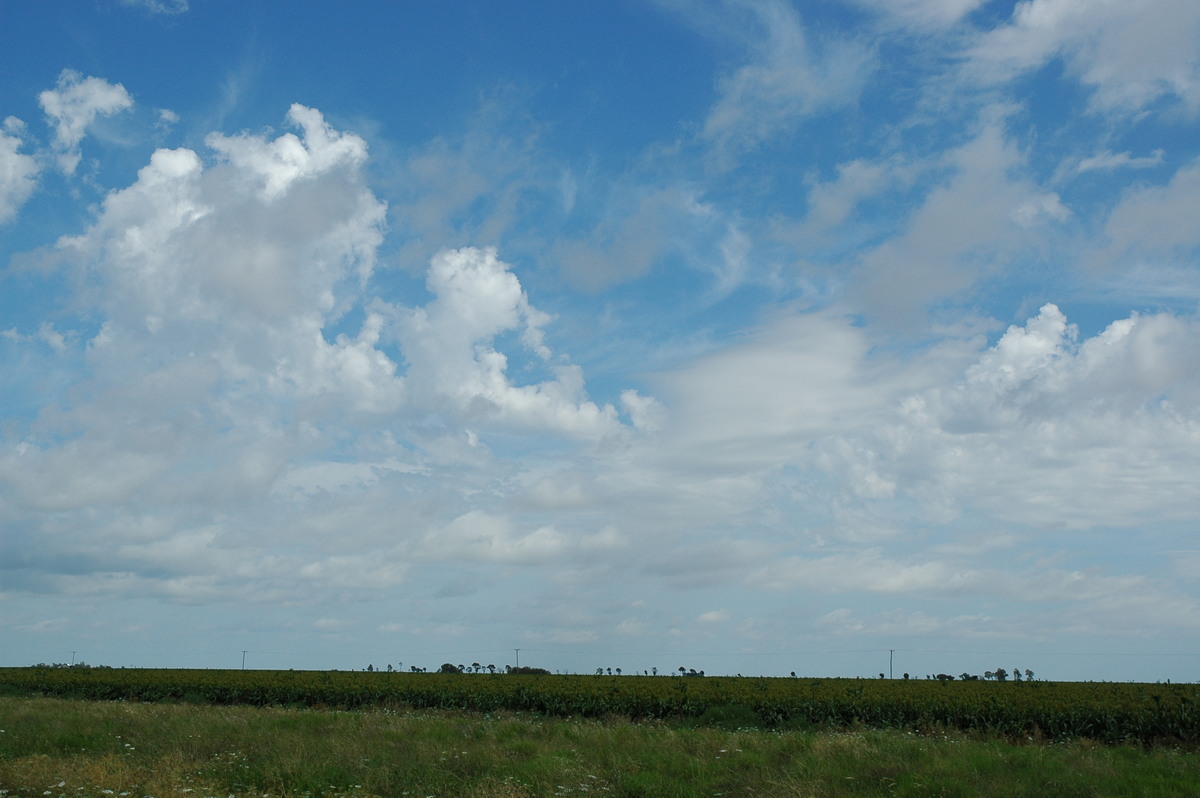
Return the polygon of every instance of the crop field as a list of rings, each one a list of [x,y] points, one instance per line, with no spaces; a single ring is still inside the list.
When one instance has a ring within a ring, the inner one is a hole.
[[[73,668],[0,668],[0,693],[89,699],[342,709],[393,708],[533,713],[560,718],[624,718],[641,721],[682,721],[708,726],[773,730],[870,728],[925,732],[939,730],[979,732],[1006,738],[1058,741],[1082,738],[1107,744],[1172,745],[1195,747],[1200,741],[1200,684],[1014,682],[657,676],[547,675]]]
[[[691,722],[547,717],[530,713],[448,711],[380,708],[346,710],[0,696],[0,797],[9,798],[574,798],[581,796],[624,798],[689,798],[728,796],[763,798],[858,798],[862,796],[958,796],[965,798],[1121,797],[1192,798],[1200,793],[1200,759],[1192,749],[1177,746],[1103,745],[1083,739],[1052,743],[1008,740],[981,733],[925,732],[869,728],[779,731],[699,725]]]
[[[492,798],[603,796],[670,798],[737,796],[821,798],[871,796],[1194,796],[1200,794],[1196,685],[1025,682],[1021,683],[749,678],[54,668],[0,669],[0,798],[390,798],[394,796]]]

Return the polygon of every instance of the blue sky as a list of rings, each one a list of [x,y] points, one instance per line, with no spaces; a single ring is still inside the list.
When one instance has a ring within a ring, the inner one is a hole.
[[[56,662],[191,667],[331,668],[516,662],[573,672],[694,668],[711,673],[845,675],[960,673],[1019,667],[1053,679],[1193,680],[1200,647],[1200,224],[1200,7],[1188,0],[842,0],[618,0],[611,2],[294,3],[122,0],[61,4],[14,0],[0,11],[0,663]]]

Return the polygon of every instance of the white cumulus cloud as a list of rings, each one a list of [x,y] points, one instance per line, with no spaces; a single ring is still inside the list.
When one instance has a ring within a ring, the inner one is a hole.
[[[398,333],[406,362],[413,400],[431,411],[452,412],[461,420],[479,420],[518,428],[551,430],[587,438],[599,438],[621,429],[614,406],[599,406],[586,398],[582,369],[569,363],[550,364],[554,378],[527,385],[515,384],[508,375],[508,356],[495,348],[495,339],[503,333],[518,332],[526,350],[542,360],[550,360],[551,352],[544,343],[542,327],[551,319],[530,304],[517,278],[493,249],[465,248],[440,252],[431,262],[426,285],[436,297],[424,307],[399,312]]]
[[[956,385],[931,389],[903,400],[901,417],[877,434],[864,434],[865,450],[875,453],[873,464],[922,501],[933,514],[949,509],[953,517],[968,508],[986,511],[991,517],[1039,527],[1085,528],[1187,518],[1200,497],[1200,491],[1187,476],[1200,466],[1196,453],[1200,434],[1192,420],[1200,409],[1200,331],[1194,322],[1166,314],[1136,315],[1111,323],[1103,332],[1084,340],[1056,306],[1049,304],[1023,326],[1013,326],[968,369]]]
[[[10,221],[32,193],[36,185],[36,179],[40,170],[34,156],[18,152],[23,144],[20,134],[23,129],[23,123],[10,116],[5,121],[0,133],[0,225]]]
[[[54,146],[60,168],[67,174],[73,174],[81,158],[80,145],[89,127],[98,116],[111,115],[133,107],[133,100],[122,84],[112,84],[101,78],[84,76],[75,70],[65,69],[60,75],[55,89],[43,91],[39,96],[39,102],[55,131]]]

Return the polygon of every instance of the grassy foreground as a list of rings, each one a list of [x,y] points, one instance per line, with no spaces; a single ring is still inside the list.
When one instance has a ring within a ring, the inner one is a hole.
[[[1167,748],[1104,746],[1084,741],[1056,744],[1020,744],[960,734],[918,736],[898,731],[776,732],[698,728],[620,720],[549,719],[541,716],[381,710],[358,712],[0,697],[0,798],[31,796],[145,798],[226,796],[472,796],[478,798],[521,798],[527,796],[1020,796],[1192,796],[1200,794],[1200,761],[1195,753]]]

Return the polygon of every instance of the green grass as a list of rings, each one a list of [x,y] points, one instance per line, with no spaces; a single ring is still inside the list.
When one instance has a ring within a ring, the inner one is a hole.
[[[193,798],[238,796],[465,796],[477,798],[526,798],[530,796],[932,796],[1190,796],[1200,794],[1200,764],[1195,753],[1164,747],[1103,746],[1083,740],[1057,744],[1017,743],[975,734],[952,733],[920,736],[900,731],[778,732],[630,721],[553,719],[534,715],[416,712],[398,709],[355,712],[2,697],[0,705],[0,797]]]

